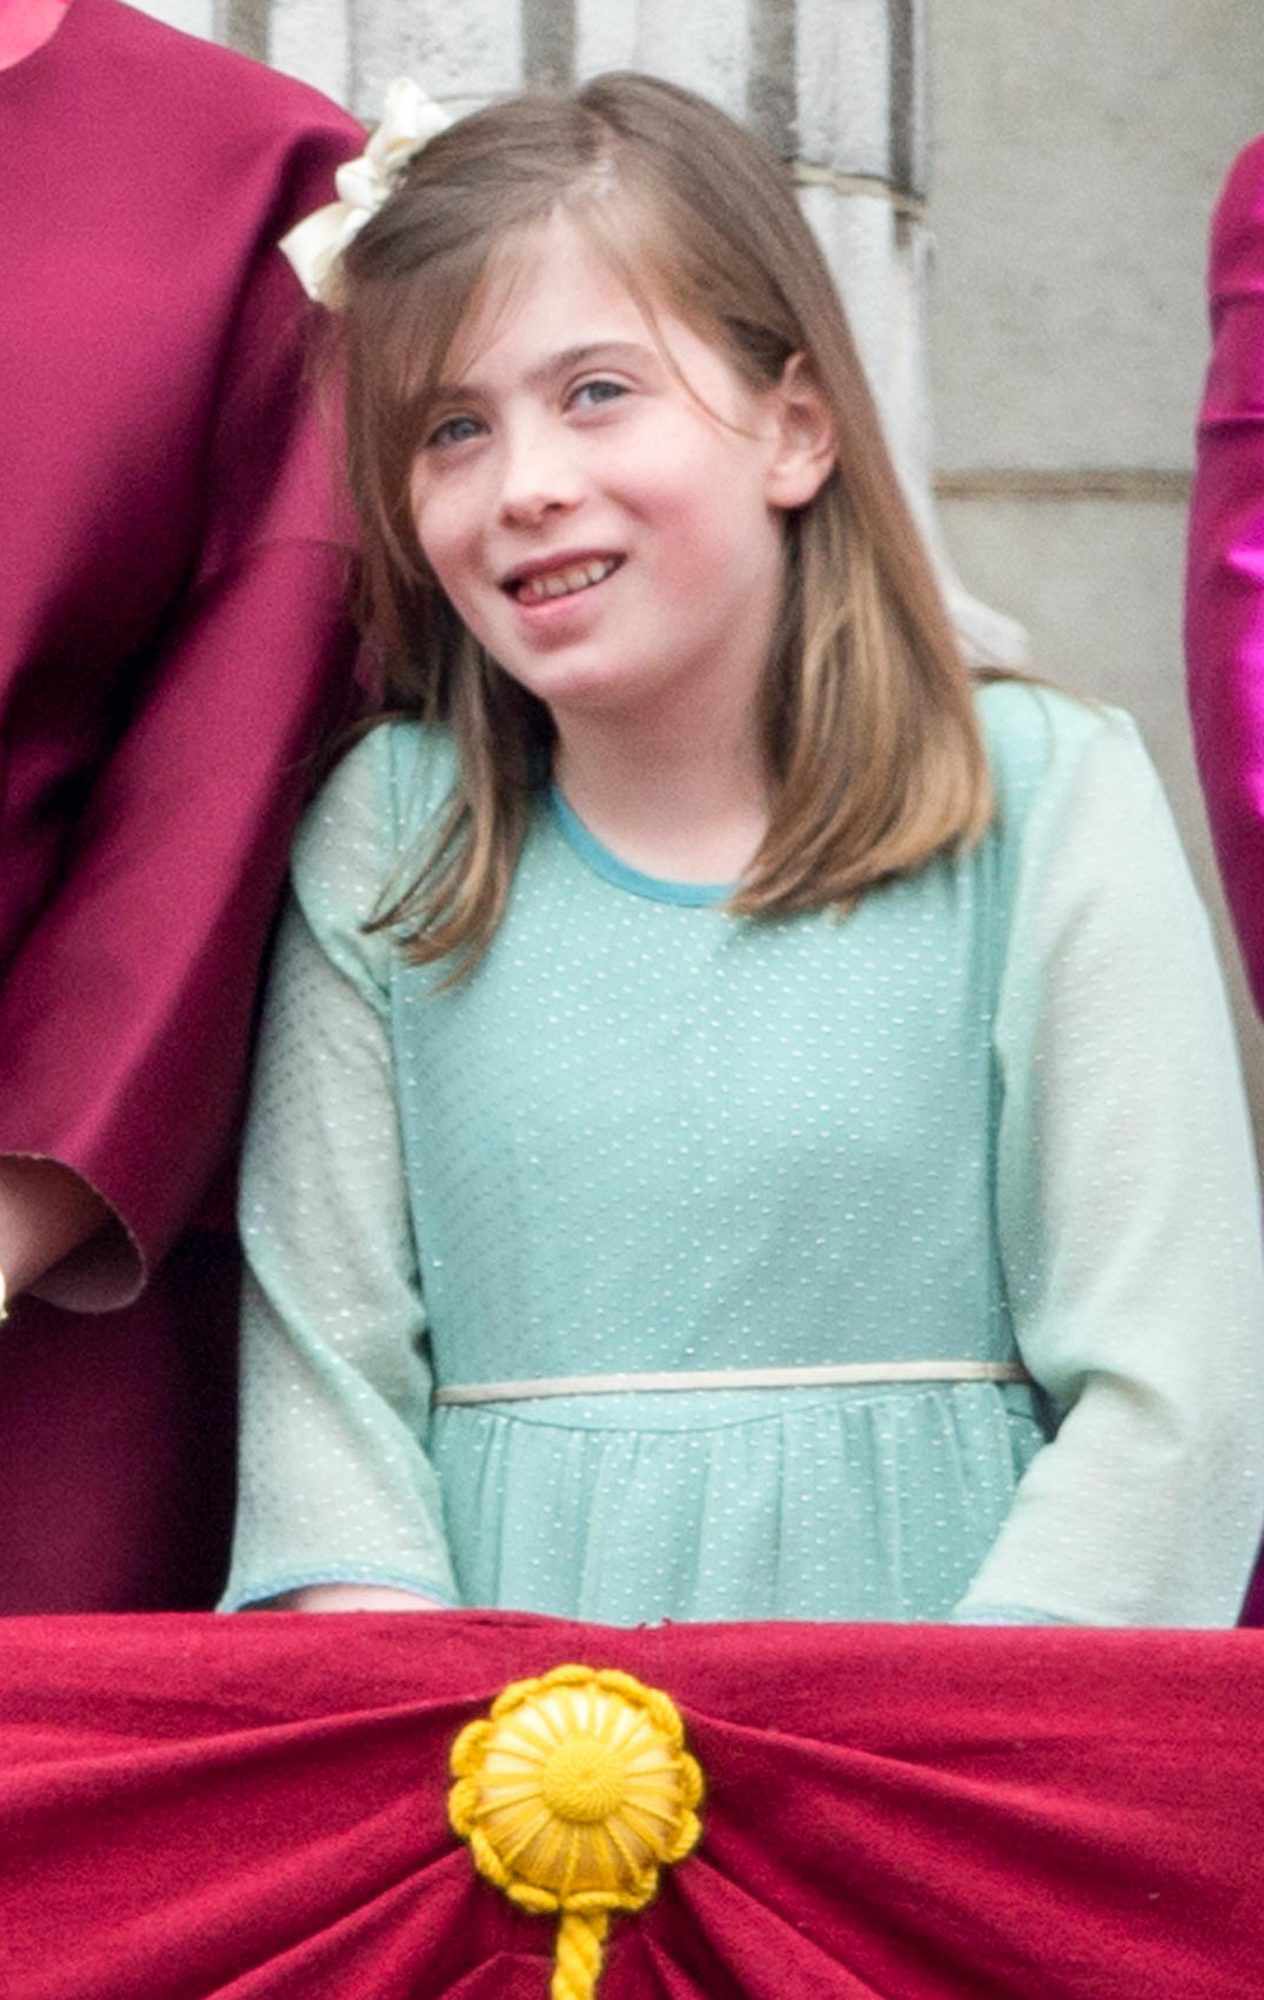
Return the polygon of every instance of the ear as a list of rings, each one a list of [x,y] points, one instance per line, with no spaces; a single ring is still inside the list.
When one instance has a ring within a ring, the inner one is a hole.
[[[766,497],[770,506],[787,511],[807,505],[816,495],[836,464],[836,442],[831,414],[808,358],[800,351],[789,356],[778,384],[770,393],[773,450],[766,474]]]

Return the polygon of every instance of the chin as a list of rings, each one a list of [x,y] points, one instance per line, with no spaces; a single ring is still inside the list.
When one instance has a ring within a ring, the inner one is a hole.
[[[625,708],[645,699],[651,690],[644,675],[606,667],[595,666],[587,669],[560,669],[555,673],[534,671],[529,675],[515,675],[521,685],[549,707],[578,712],[595,712]]]

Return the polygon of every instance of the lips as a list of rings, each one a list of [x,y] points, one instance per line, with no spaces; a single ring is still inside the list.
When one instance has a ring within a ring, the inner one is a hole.
[[[504,586],[520,605],[529,606],[581,592],[603,581],[622,565],[622,556],[607,555],[575,558],[561,563],[525,565],[507,578]]]

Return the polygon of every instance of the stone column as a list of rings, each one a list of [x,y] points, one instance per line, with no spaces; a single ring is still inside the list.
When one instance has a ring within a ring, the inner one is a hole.
[[[926,315],[930,239],[927,222],[927,0],[698,0],[686,11],[679,0],[412,0],[405,8],[395,0],[214,0],[219,36],[312,82],[371,122],[390,78],[409,72],[456,113],[529,83],[565,86],[608,68],[636,67],[694,88],[753,125],[794,165],[804,208],[824,248],[846,304],[899,472],[936,562],[958,627],[974,655],[1008,663],[1022,660],[1026,647],[1020,626],[972,599],[957,580],[943,543],[932,497]]]

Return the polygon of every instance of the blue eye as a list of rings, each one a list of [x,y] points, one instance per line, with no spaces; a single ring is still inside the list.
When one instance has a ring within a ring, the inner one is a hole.
[[[468,416],[455,416],[440,423],[425,441],[429,447],[445,448],[461,444],[478,434],[480,426],[476,420]]]
[[[604,378],[591,380],[580,384],[574,392],[572,400],[578,403],[582,401],[585,407],[592,407],[621,398],[629,392],[625,385]]]

